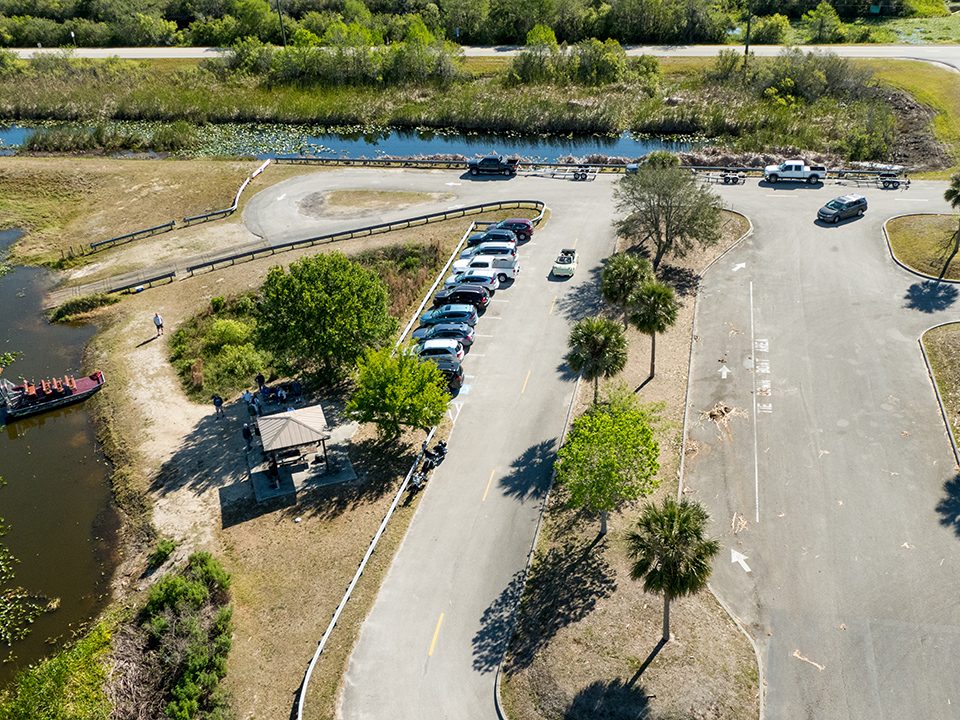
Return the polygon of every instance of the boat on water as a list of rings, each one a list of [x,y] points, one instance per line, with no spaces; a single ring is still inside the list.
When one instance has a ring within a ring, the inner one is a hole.
[[[105,382],[104,374],[99,370],[87,376],[78,378],[68,375],[58,378],[44,379],[38,382],[24,380],[21,384],[16,385],[0,377],[0,408],[5,408],[7,419],[14,419],[44,412],[82,401],[99,391]]]

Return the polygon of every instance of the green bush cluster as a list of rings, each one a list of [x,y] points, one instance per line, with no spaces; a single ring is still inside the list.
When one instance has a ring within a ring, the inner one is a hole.
[[[169,699],[165,709],[166,716],[172,720],[190,720],[215,717],[226,709],[226,701],[218,686],[226,671],[226,661],[231,645],[231,609],[229,603],[230,576],[209,553],[199,552],[190,556],[186,566],[180,573],[166,575],[151,588],[139,620],[149,639],[148,649],[158,661],[164,673],[162,682],[166,685]]]
[[[560,83],[594,86],[621,82],[629,80],[655,88],[660,77],[659,64],[656,58],[647,56],[629,60],[622,46],[616,40],[610,39],[603,42],[594,38],[581,41],[573,45],[558,45],[551,29],[539,25],[529,34],[527,47],[513,58],[507,80],[513,84]]]
[[[261,76],[270,84],[284,84],[340,86],[396,85],[432,83],[447,86],[461,75],[459,51],[455,45],[436,40],[427,33],[389,46],[377,46],[365,44],[339,44],[332,46],[300,45],[279,49],[253,38],[246,38],[236,42],[225,58],[209,61],[205,66],[221,77],[226,77],[228,73]]]
[[[153,570],[161,566],[170,556],[176,548],[176,543],[172,538],[164,537],[158,540],[154,548],[147,556],[147,569]]]
[[[0,0],[0,46],[21,47],[160,45],[205,45],[225,47],[248,36],[270,43],[302,46],[350,44],[382,45],[402,41],[417,24],[435,36],[470,44],[520,43],[537,23],[549,27],[562,42],[576,43],[589,38],[614,39],[622,43],[720,43],[743,21],[748,0],[691,0],[670,3],[663,0],[571,0],[531,3],[527,0],[385,0],[289,0],[281,5],[282,19],[268,0],[219,0],[213,3],[182,0],[59,0],[55,2],[36,0]],[[942,0],[845,0],[835,4],[843,20],[873,16],[871,6],[878,6],[884,16],[943,16],[948,12]],[[754,14],[771,17],[780,14],[796,21],[817,8],[821,0],[749,0]]]
[[[31,152],[107,152],[132,151],[177,152],[191,148],[196,142],[196,129],[185,121],[176,121],[149,132],[137,129],[120,128],[116,125],[98,124],[92,128],[79,126],[44,127],[34,130],[24,142],[24,148]]]
[[[256,324],[253,299],[248,295],[231,298],[216,297],[211,300],[211,307],[188,320],[173,334],[171,342],[171,360],[188,392],[195,398],[208,397],[214,393],[229,397],[250,385],[254,376],[261,371],[268,372],[272,364],[272,357],[253,341]]]
[[[66,301],[52,311],[50,318],[51,322],[66,322],[77,316],[91,311],[100,307],[114,304],[119,302],[119,298],[112,294],[100,293],[98,294],[88,295]]]

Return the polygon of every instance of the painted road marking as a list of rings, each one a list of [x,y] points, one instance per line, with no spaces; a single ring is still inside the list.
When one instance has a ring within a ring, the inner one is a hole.
[[[904,198],[903,198],[895,198],[896,201],[909,202],[929,202],[929,200],[927,199]]]
[[[759,484],[757,424],[757,375],[756,370],[751,374],[752,378],[753,390],[752,396],[753,400],[753,443],[754,465],[755,495],[755,519],[758,524],[760,519]],[[749,286],[751,349],[756,347],[754,312],[753,283],[751,279]],[[753,366],[756,367],[756,361]]]
[[[524,381],[521,389],[520,394],[523,395],[527,386],[529,380],[531,376],[532,370],[533,369],[529,370]]]
[[[460,186],[463,184],[459,182],[448,182],[444,184],[447,186]]]
[[[491,338],[496,337],[492,334],[476,334],[476,337],[485,338]]]
[[[283,194],[278,195],[276,199],[277,201],[281,201],[287,197],[286,193],[281,193]]]
[[[576,248],[579,238],[575,238],[571,247],[574,249]]]
[[[551,301],[550,307],[548,313],[548,314],[552,315],[554,310],[557,298],[556,295]]]
[[[787,193],[768,193],[764,195],[767,197],[773,197],[789,199],[798,199],[799,196],[795,195],[785,194]]]
[[[731,548],[731,563],[739,564],[742,569],[747,573],[751,573],[751,569],[746,561],[749,558],[736,550]]]
[[[727,378],[732,372],[725,363],[718,371],[720,373],[723,380],[726,380]]]
[[[746,263],[745,262],[741,262],[734,265],[731,268],[733,272],[736,272],[746,267]]]
[[[489,302],[494,303],[506,304],[510,302],[509,300],[498,299],[494,299]]]
[[[495,473],[495,469],[496,468],[492,469],[486,486],[485,491],[482,497],[482,503],[486,500],[487,496],[492,485],[492,482],[494,478]]]
[[[440,631],[444,618],[444,614],[445,613],[441,612],[439,617],[437,623],[430,646],[428,653],[428,657],[433,655]]]
[[[463,207],[463,204],[456,204],[448,207],[447,210],[455,210]]]

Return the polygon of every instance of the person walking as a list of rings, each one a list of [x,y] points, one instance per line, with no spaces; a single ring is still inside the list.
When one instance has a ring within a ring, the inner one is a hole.
[[[215,409],[215,415],[219,417],[224,417],[223,404],[224,402],[222,397],[217,394],[212,395],[212,399]]]
[[[251,430],[249,425],[245,423],[242,429],[242,435],[246,443],[246,448],[248,451],[251,449],[252,445],[253,434]]]
[[[262,372],[258,372],[256,377],[256,381],[258,385],[258,388],[261,393],[263,392],[266,384],[264,376]]]
[[[156,328],[156,333],[158,337],[164,334],[164,322],[162,317],[159,312],[155,312],[153,319],[154,324]]]

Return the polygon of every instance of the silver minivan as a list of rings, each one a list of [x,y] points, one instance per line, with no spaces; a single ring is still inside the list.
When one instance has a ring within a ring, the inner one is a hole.
[[[480,255],[505,255],[515,257],[517,253],[516,245],[514,243],[500,242],[486,242],[463,251],[460,256],[461,260],[473,258]]]

